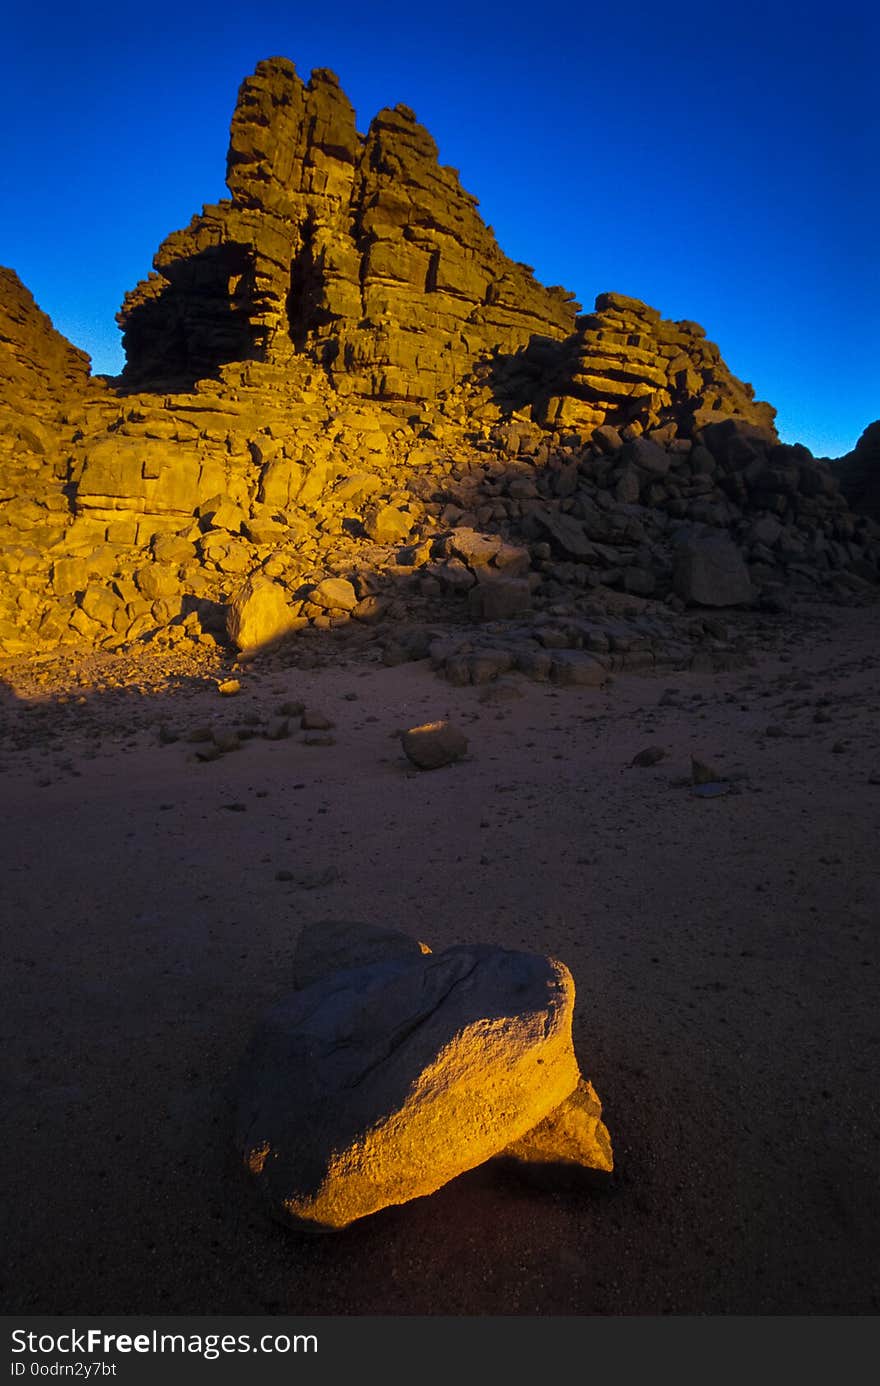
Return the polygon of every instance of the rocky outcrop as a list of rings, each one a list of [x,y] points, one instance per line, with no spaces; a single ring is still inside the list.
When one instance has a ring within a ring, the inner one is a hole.
[[[49,402],[61,407],[85,390],[90,374],[90,359],[87,353],[75,347],[55,329],[50,319],[36,304],[32,295],[12,269],[0,266],[0,410],[14,401],[19,406],[28,403],[45,407]]]
[[[872,515],[874,425],[848,460],[833,466],[777,439],[772,410],[731,374],[696,323],[668,321],[637,299],[600,293],[593,314],[577,319],[570,294],[537,285],[528,268],[508,260],[427,134],[404,106],[381,112],[363,138],[334,76],[319,70],[304,84],[287,61],[272,58],[243,83],[232,124],[228,165],[229,199],[205,211],[159,249],[155,273],[128,296],[122,314],[129,363],[120,382],[88,377],[88,359],[63,339],[9,270],[0,281],[0,655],[83,643],[104,648],[225,643],[248,655],[285,632],[356,629],[364,640],[380,639],[387,660],[427,655],[429,623],[449,619],[468,628],[467,649],[439,662],[453,681],[479,681],[513,667],[534,676],[600,687],[615,668],[689,662],[688,641],[659,634],[683,607],[757,603],[776,610],[785,586],[855,600],[879,577],[880,530]],[[619,597],[650,607],[648,649],[596,617]],[[237,592],[269,594],[275,616],[256,634],[238,626]],[[726,552],[727,581],[696,581],[684,553]],[[491,629],[501,623],[513,634],[501,653]],[[423,631],[412,639],[385,631],[404,622]]]
[[[0,651],[19,652],[33,646],[33,627],[42,617],[41,602],[30,584],[39,589],[45,585],[51,549],[62,542],[71,519],[69,499],[65,492],[66,467],[63,455],[63,438],[71,432],[68,421],[82,406],[89,383],[90,358],[71,344],[55,328],[12,269],[0,267]]]
[[[494,370],[499,396],[532,406],[532,417],[547,426],[588,431],[609,425],[631,436],[650,430],[671,437],[693,437],[703,427],[732,417],[762,429],[770,440],[776,440],[774,407],[754,399],[754,388],[732,376],[715,344],[707,340],[704,329],[696,322],[664,320],[659,312],[639,300],[608,291],[597,296],[593,313],[577,319],[576,331],[562,343],[537,338],[510,360],[500,360]]]
[[[356,131],[354,111],[331,72],[317,69],[305,85],[289,61],[277,57],[261,63],[241,88],[231,127],[226,177],[232,200],[210,207],[163,243],[154,260],[154,274],[127,296],[119,317],[128,360],[124,379],[139,386],[211,376],[223,362],[251,359],[282,365],[296,352],[324,367],[337,390],[385,399],[412,400],[432,398],[461,378],[479,355],[497,347],[511,352],[539,331],[562,338],[572,330],[577,306],[566,291],[539,286],[529,267],[507,259],[477,212],[475,199],[461,188],[457,171],[439,164],[437,146],[409,108],[401,105],[379,112],[364,138]]]
[[[843,494],[854,511],[870,516],[875,520],[880,520],[880,419],[869,425],[862,434],[853,450],[832,464],[834,473],[838,480]]]
[[[390,932],[383,942],[372,929],[365,941],[368,963],[353,925],[344,930],[353,945],[354,966],[339,954],[340,928],[330,929],[334,969],[323,973],[310,934],[305,931],[311,983],[280,1002],[258,1026],[239,1073],[236,1146],[276,1218],[302,1230],[335,1231],[384,1207],[432,1193],[455,1176],[515,1147],[538,1127],[533,1143],[523,1145],[523,1158],[551,1163],[555,1148],[563,1159],[609,1171],[612,1151],[594,1092],[582,1083],[570,1036],[575,989],[569,969],[554,959],[487,946],[454,947],[435,955],[412,943],[407,951]],[[570,1110],[555,1124],[546,1120],[571,1097]]]

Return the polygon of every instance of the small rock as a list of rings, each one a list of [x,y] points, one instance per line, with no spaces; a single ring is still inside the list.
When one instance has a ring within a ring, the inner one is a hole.
[[[235,679],[228,679],[221,682],[217,685],[218,691],[222,696],[233,696],[237,694],[241,691],[241,684],[239,680]]]
[[[462,758],[467,753],[468,739],[463,733],[446,721],[437,721],[408,729],[401,733],[401,742],[404,752],[412,763],[422,770],[441,768]]]
[[[723,777],[718,774],[714,768],[696,758],[691,757],[691,781],[694,785],[698,785],[721,782]]]
[[[662,747],[652,746],[644,749],[635,755],[629,764],[633,767],[648,767],[656,764],[666,756],[666,752]]]
[[[224,753],[222,749],[217,744],[209,743],[200,746],[194,753],[195,759],[201,762],[209,762],[220,758]]]
[[[265,739],[275,741],[288,738],[290,735],[290,722],[288,718],[275,718],[269,722],[264,733]]]
[[[332,884],[340,878],[340,874],[337,868],[333,865],[293,875],[293,879],[302,889],[317,889]]]
[[[219,750],[223,754],[238,750],[241,748],[241,741],[238,732],[234,731],[215,730],[213,733],[213,743]]]
[[[335,727],[335,722],[325,714],[317,710],[306,710],[301,714],[300,729],[312,731],[326,731]]]
[[[326,578],[310,593],[310,601],[316,606],[326,610],[337,610],[352,611],[358,604],[358,599],[354,587],[348,580],[340,578]]]

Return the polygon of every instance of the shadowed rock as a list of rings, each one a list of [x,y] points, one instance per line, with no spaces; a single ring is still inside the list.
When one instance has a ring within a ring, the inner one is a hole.
[[[880,419],[868,426],[861,435],[854,449],[832,465],[839,480],[841,489],[852,509],[871,516],[876,520],[880,520]]]
[[[756,595],[746,566],[739,550],[727,537],[706,533],[690,537],[677,553],[674,577],[675,591],[681,599],[690,604],[715,607],[733,606],[751,603]]]
[[[303,989],[338,970],[358,968],[381,962],[405,960],[411,961],[431,952],[427,945],[400,931],[351,921],[324,920],[302,929],[295,951],[293,981],[296,989]]]
[[[446,721],[438,721],[409,729],[401,734],[401,741],[404,752],[413,764],[423,771],[441,768],[462,758],[467,753],[468,739],[463,733]]]

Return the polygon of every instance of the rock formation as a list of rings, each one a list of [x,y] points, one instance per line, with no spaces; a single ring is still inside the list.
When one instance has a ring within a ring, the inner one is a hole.
[[[854,449],[833,464],[833,470],[838,480],[843,494],[854,511],[865,514],[880,521],[880,419],[868,426],[861,435]]]
[[[533,417],[551,428],[574,428],[587,433],[604,425],[651,430],[656,438],[692,437],[704,426],[731,416],[764,429],[770,439],[775,440],[775,409],[765,402],[755,401],[753,388],[734,377],[722,360],[718,346],[706,340],[704,329],[692,321],[669,321],[641,301],[618,293],[602,293],[596,299],[594,313],[578,318],[575,332],[560,345],[536,338],[500,371],[500,394],[532,404]]]
[[[225,643],[249,653],[285,634],[353,626],[382,640],[389,660],[433,649],[448,678],[482,680],[514,666],[529,675],[599,685],[614,668],[687,664],[694,655],[689,627],[675,623],[682,606],[779,605],[786,586],[850,600],[878,581],[880,532],[862,481],[873,432],[839,469],[776,437],[773,409],[730,373],[698,325],[668,320],[636,299],[602,292],[586,317],[563,289],[541,287],[527,266],[509,260],[410,110],[381,111],[362,137],[335,76],[319,70],[304,84],[289,61],[271,58],[243,83],[232,122],[227,174],[230,195],[162,243],[151,276],[127,296],[120,314],[128,363],[119,381],[88,377],[88,358],[59,336],[11,271],[0,271],[0,574],[0,655],[48,649],[69,642],[109,648]],[[616,593],[643,612],[643,628],[628,638],[605,610]],[[450,620],[466,629],[456,645],[438,643],[429,623]]]
[[[303,1230],[335,1231],[382,1208],[434,1192],[457,1175],[500,1154],[549,1165],[557,1161],[610,1171],[614,1160],[595,1091],[581,1079],[570,1036],[575,987],[567,967],[553,959],[486,946],[454,947],[436,955],[395,932],[347,925],[327,927],[326,967],[320,966],[323,925],[304,931],[305,964],[294,963],[309,983],[280,1002],[258,1026],[238,1075],[236,1146],[276,1217]]]
[[[363,138],[356,130],[354,112],[332,72],[318,69],[304,85],[289,60],[274,58],[262,63],[242,85],[232,123],[226,175],[232,199],[212,207],[165,241],[154,259],[155,273],[128,295],[119,316],[127,357],[125,381],[148,386],[212,375],[223,362],[254,359],[282,367],[296,351],[324,367],[339,392],[402,400],[432,398],[462,377],[479,354],[497,348],[511,352],[538,331],[562,338],[572,330],[577,306],[563,289],[543,289],[528,268],[506,258],[476,212],[476,200],[461,189],[456,170],[439,165],[437,146],[406,105],[380,111]]]

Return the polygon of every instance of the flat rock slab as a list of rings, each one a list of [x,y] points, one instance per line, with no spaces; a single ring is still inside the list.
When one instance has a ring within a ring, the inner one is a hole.
[[[259,1025],[240,1069],[235,1145],[277,1218],[301,1230],[337,1230],[384,1207],[431,1193],[458,1175],[501,1153],[537,1126],[572,1094],[581,1078],[570,1037],[575,985],[565,965],[551,958],[486,946],[471,946],[332,972],[282,1000]]]

